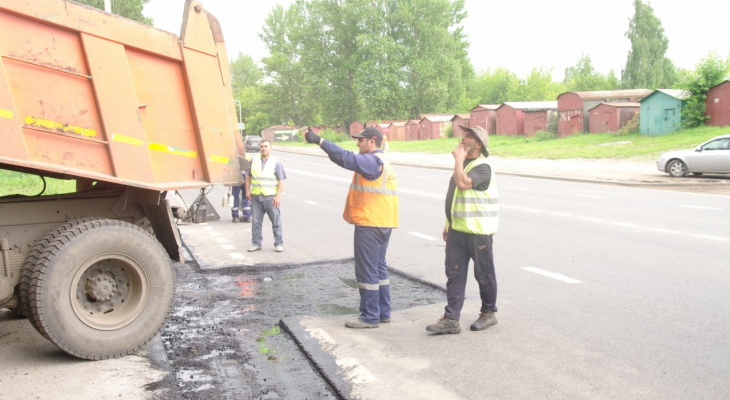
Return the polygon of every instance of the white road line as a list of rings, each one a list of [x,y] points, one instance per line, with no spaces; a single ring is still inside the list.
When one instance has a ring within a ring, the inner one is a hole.
[[[408,232],[408,234],[409,234],[416,237],[431,241],[436,241],[440,239],[434,237],[423,234],[416,232]]]
[[[235,249],[235,246],[233,245],[224,245],[221,247],[225,250],[231,250]]]
[[[651,228],[648,230],[652,231],[664,233],[671,234],[678,234],[682,232],[670,230],[658,228]]]
[[[534,267],[526,267],[522,269],[524,270],[555,279],[561,281],[568,283],[580,283],[581,281],[571,278],[565,276],[561,274],[547,271]]]
[[[345,373],[352,383],[357,384],[375,381],[375,377],[355,358],[342,358],[340,359],[336,359],[336,363]]]
[[[722,208],[709,207],[699,206],[686,205],[682,205],[679,207],[689,208],[706,210],[717,211],[722,211]]]
[[[215,241],[219,243],[225,243],[229,241],[226,238],[218,237],[214,239],[216,240]]]
[[[211,231],[208,232],[210,236],[219,236],[220,234],[219,232]]]
[[[234,259],[242,259],[244,258],[243,254],[238,252],[233,252],[235,253],[230,253],[230,256]]]
[[[314,205],[318,205],[318,203],[313,201],[307,200],[303,201],[308,204]]]
[[[214,228],[209,226],[205,226],[204,228],[203,226],[203,229],[209,231],[214,229]]]
[[[605,198],[604,196],[592,195],[581,194],[580,196],[582,197],[593,198],[599,199],[603,199]]]
[[[695,237],[700,238],[713,240],[722,241],[726,241],[730,240],[730,239],[726,238],[708,235],[698,234],[691,234],[689,235]]]
[[[334,339],[322,329],[320,328],[314,328],[310,329],[305,330],[314,338],[329,345],[335,345],[336,343]]]

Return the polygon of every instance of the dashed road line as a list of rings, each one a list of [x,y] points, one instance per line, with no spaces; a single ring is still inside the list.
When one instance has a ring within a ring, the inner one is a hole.
[[[408,234],[419,238],[431,241],[436,241],[440,239],[434,237],[423,234],[416,232],[408,232]]]
[[[582,281],[568,277],[561,274],[544,270],[534,267],[526,267],[522,269],[524,270],[538,274],[567,283],[579,283]]]

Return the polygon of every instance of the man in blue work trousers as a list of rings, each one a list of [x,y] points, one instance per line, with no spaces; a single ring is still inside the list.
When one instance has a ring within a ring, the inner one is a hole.
[[[389,277],[385,258],[392,230],[398,227],[398,206],[397,183],[394,170],[381,149],[383,134],[375,127],[367,127],[362,132],[352,135],[358,142],[359,154],[345,150],[333,143],[321,138],[310,129],[305,134],[305,140],[309,143],[318,144],[328,155],[331,161],[343,168],[353,171],[353,177],[346,201],[343,217],[347,222],[355,225],[354,244],[355,272],[360,295],[360,318],[344,323],[346,327],[355,329],[378,328],[380,323],[389,323],[391,310]]]

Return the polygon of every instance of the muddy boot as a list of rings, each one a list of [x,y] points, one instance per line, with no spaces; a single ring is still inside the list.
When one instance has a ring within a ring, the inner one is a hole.
[[[454,320],[442,317],[435,324],[427,325],[426,330],[433,333],[442,334],[448,333],[449,334],[459,334],[461,331],[460,325],[458,320]]]
[[[480,314],[476,321],[471,324],[470,329],[473,331],[479,331],[484,330],[498,323],[494,311],[487,311]]]

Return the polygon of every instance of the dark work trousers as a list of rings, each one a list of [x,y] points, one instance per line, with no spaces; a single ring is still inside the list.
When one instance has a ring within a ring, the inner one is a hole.
[[[448,319],[459,320],[465,297],[465,292],[468,273],[468,266],[470,259],[474,261],[474,275],[480,289],[481,307],[480,312],[496,311],[497,285],[493,257],[493,240],[492,235],[482,235],[470,234],[449,229],[446,244],[445,269],[447,280],[447,304],[444,315]]]
[[[354,248],[355,270],[360,296],[360,319],[366,323],[377,324],[380,320],[389,319],[391,310],[390,301],[390,289],[389,276],[385,259],[392,228],[367,227],[355,225]]]

